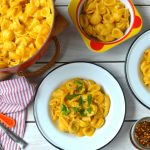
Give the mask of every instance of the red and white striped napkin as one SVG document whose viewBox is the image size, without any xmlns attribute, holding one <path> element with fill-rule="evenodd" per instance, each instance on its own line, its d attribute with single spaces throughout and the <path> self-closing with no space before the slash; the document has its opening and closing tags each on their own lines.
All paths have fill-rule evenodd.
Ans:
<svg viewBox="0 0 150 150">
<path fill-rule="evenodd" d="M 26 115 L 26 109 L 28 105 L 32 100 L 35 93 L 35 89 L 36 85 L 29 83 L 26 78 L 22 77 L 19 78 L 5 81 L 0 82 L 0 113 L 6 114 L 6 115 L 11 117 L 16 120 L 16 124 L 14 128 L 12 129 L 11 130 L 19 136 L 22 137 L 24 136 L 25 127 Z M 0 129 L 0 142 L 4 150 L 20 150 L 20 147 L 15 143 L 4 133 Z"/>
</svg>

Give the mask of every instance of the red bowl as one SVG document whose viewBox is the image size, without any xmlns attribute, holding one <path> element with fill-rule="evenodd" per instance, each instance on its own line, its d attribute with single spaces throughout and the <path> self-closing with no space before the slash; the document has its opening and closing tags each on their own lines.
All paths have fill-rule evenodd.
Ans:
<svg viewBox="0 0 150 150">
<path fill-rule="evenodd" d="M 4 68 L 0 69 L 0 73 L 11 73 L 9 74 L 13 73 L 16 73 L 22 71 L 26 69 L 32 65 L 43 55 L 52 39 L 52 30 L 54 25 L 55 13 L 54 8 L 54 4 L 53 0 L 50 0 L 52 5 L 52 9 L 53 15 L 52 25 L 47 38 L 39 50 L 37 50 L 35 54 L 24 62 L 12 67 L 6 68 Z"/>
</svg>

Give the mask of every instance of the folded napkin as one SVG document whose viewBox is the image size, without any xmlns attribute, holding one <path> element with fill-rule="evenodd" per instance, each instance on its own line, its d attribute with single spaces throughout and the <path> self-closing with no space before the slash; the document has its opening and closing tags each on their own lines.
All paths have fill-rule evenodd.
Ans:
<svg viewBox="0 0 150 150">
<path fill-rule="evenodd" d="M 35 93 L 35 89 L 36 85 L 29 83 L 26 78 L 22 77 L 19 78 L 5 81 L 0 82 L 0 113 L 2 113 L 6 115 L 11 117 L 16 120 L 16 124 L 14 128 L 12 129 L 11 130 L 19 136 L 22 137 L 24 136 L 25 127 L 26 115 L 27 109 L 26 109 L 28 105 L 32 100 Z M 20 150 L 20 147 L 8 137 L 5 133 L 0 130 L 0 140 L 1 144 L 4 149 L 5 150 Z"/>
</svg>

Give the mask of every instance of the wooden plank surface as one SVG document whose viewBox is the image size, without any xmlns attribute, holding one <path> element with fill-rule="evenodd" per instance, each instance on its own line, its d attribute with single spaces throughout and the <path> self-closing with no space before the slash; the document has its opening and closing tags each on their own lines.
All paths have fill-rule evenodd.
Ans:
<svg viewBox="0 0 150 150">
<path fill-rule="evenodd" d="M 129 131 L 135 120 L 141 118 L 150 114 L 150 110 L 141 105 L 132 94 L 127 85 L 124 71 L 125 59 L 130 46 L 137 36 L 129 40 L 107 52 L 102 54 L 94 53 L 87 49 L 81 38 L 79 34 L 73 25 L 68 14 L 67 9 L 67 5 L 69 4 L 69 0 L 56 0 L 57 9 L 66 17 L 69 23 L 69 27 L 58 37 L 61 42 L 62 46 L 62 50 L 60 58 L 55 66 L 61 65 L 63 62 L 78 61 L 89 61 L 95 63 L 104 67 L 112 73 L 117 79 L 121 85 L 125 94 L 127 106 L 127 112 L 126 116 L 125 121 L 121 130 L 118 135 L 107 147 L 103 148 L 103 150 L 119 150 L 122 148 L 125 150 L 135 150 L 135 149 L 130 142 L 129 137 Z M 26 126 L 27 124 L 25 135 L 25 140 L 30 144 L 25 150 L 57 150 L 46 141 L 37 129 L 33 115 L 33 102 L 29 107 L 28 112 Z M 150 28 L 150 0 L 133 0 L 142 17 L 144 21 L 143 29 L 140 33 L 145 31 Z M 52 43 L 47 52 L 42 59 L 39 60 L 37 64 L 32 67 L 31 70 L 36 69 L 47 62 L 48 62 L 50 56 L 52 55 L 54 47 Z"/>
<path fill-rule="evenodd" d="M 145 116 L 147 116 L 147 114 L 150 114 L 150 110 L 145 107 L 138 102 L 129 89 L 127 84 L 126 82 L 124 70 L 124 63 L 96 63 L 99 65 L 105 68 L 114 75 L 119 82 L 125 94 L 126 99 L 127 109 L 126 120 L 136 120 Z M 27 121 L 34 121 L 33 112 L 33 104 L 30 105 L 28 113 Z M 34 65 L 36 66 L 31 69 L 35 69 L 43 65 Z M 55 67 L 61 65 L 61 63 L 60 63 L 56 65 L 55 66 Z"/>
<path fill-rule="evenodd" d="M 25 139 L 29 144 L 29 146 L 25 149 L 28 150 L 57 150 L 57 149 L 47 142 L 41 134 L 37 128 L 35 123 L 31 123 L 27 124 L 24 140 Z M 101 150 L 121 150 L 122 147 L 123 149 L 124 150 L 135 150 L 135 149 L 132 145 L 129 138 L 129 133 L 130 129 L 134 122 L 125 122 L 122 127 L 120 132 L 119 133 L 111 143 L 109 144 L 104 148 Z M 71 150 L 71 146 L 70 149 Z"/>
<path fill-rule="evenodd" d="M 69 22 L 69 26 L 59 37 L 60 42 L 61 40 L 61 45 L 62 49 L 61 56 L 59 60 L 59 62 L 78 61 L 95 61 L 99 62 L 104 61 L 125 61 L 126 55 L 128 51 L 130 46 L 137 36 L 134 37 L 115 47 L 108 51 L 104 53 L 94 53 L 87 48 L 84 43 L 79 34 L 72 23 L 69 16 L 67 12 L 67 7 L 65 6 L 61 6 L 63 7 L 57 7 L 62 14 L 66 17 Z M 150 15 L 149 17 L 150 11 L 150 6 L 138 6 L 137 8 L 142 16 L 143 20 L 144 20 L 143 27 L 142 31 L 139 34 L 150 28 Z M 41 62 L 45 62 L 49 60 L 49 56 L 51 55 L 52 51 L 55 48 L 52 46 L 50 46 L 47 53 L 38 61 Z"/>
<path fill-rule="evenodd" d="M 150 1 L 148 0 L 133 0 L 134 4 L 139 5 L 150 5 Z M 56 0 L 56 5 L 68 5 L 69 4 L 71 0 Z"/>
</svg>

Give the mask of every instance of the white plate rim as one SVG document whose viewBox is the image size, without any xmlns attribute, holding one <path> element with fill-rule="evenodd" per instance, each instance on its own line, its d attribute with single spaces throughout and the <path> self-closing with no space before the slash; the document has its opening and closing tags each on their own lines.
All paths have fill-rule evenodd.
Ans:
<svg viewBox="0 0 150 150">
<path fill-rule="evenodd" d="M 50 141 L 44 134 L 42 130 L 38 124 L 37 120 L 38 120 L 36 115 L 35 108 L 35 99 L 39 88 L 45 78 L 54 71 L 59 68 L 69 64 L 80 63 L 82 63 L 91 64 L 101 68 L 108 72 L 114 79 L 118 84 L 118 85 L 120 88 L 120 89 L 122 92 L 124 99 L 124 104 L 125 110 L 123 118 L 123 120 L 120 127 L 118 131 L 110 141 L 101 147 L 97 149 L 97 150 L 101 149 L 105 147 L 113 141 L 119 133 L 122 128 L 125 121 L 126 116 L 127 112 L 127 107 L 125 94 L 122 88 L 122 87 L 115 76 L 109 71 L 103 67 L 97 64 L 91 62 L 83 61 L 73 61 L 71 62 L 65 63 L 56 67 L 53 69 L 48 73 L 47 74 L 41 81 L 38 86 L 36 90 L 36 92 L 34 98 L 33 110 L 33 114 L 35 121 L 37 127 L 41 134 L 49 144 L 50 144 L 56 148 L 60 150 L 65 150 L 63 149 L 60 147 L 59 147 Z"/>
<path fill-rule="evenodd" d="M 132 90 L 132 86 L 131 86 L 129 81 L 128 78 L 127 71 L 128 67 L 128 63 L 127 63 L 130 56 L 130 53 L 134 44 L 136 43 L 138 39 L 142 37 L 142 36 L 148 32 L 150 32 L 150 29 L 149 29 L 145 31 L 140 34 L 133 42 L 129 48 L 129 49 L 126 56 L 125 63 L 125 68 L 124 66 L 125 73 L 125 77 L 129 88 L 132 93 L 136 99 L 137 100 L 144 106 L 149 109 L 150 109 L 150 107 L 145 104 L 144 105 L 144 101 L 143 103 L 142 100 L 135 94 L 133 88 Z"/>
</svg>

